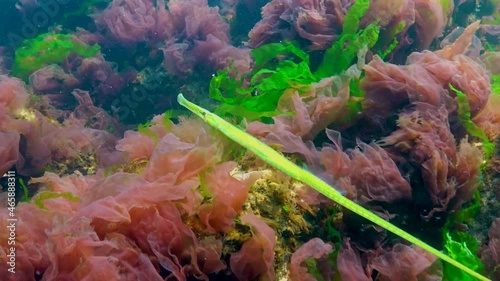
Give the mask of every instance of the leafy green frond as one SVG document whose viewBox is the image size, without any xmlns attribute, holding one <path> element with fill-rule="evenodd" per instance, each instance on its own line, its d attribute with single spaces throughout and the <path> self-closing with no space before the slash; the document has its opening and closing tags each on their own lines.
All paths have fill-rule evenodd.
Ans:
<svg viewBox="0 0 500 281">
<path fill-rule="evenodd" d="M 397 35 L 401 33 L 404 29 L 406 25 L 407 24 L 403 21 L 402 21 L 397 25 L 394 28 L 387 37 L 392 38 L 391 42 L 383 52 L 382 53 L 382 49 L 379 53 L 379 56 L 383 59 L 393 51 L 395 47 L 400 43 L 397 39 Z"/>
<path fill-rule="evenodd" d="M 246 119 L 250 121 L 258 120 L 262 118 L 271 117 L 281 114 L 281 112 L 276 112 L 276 107 L 279 99 L 286 89 L 293 88 L 301 92 L 308 90 L 308 85 L 316 81 L 309 68 L 309 57 L 306 53 L 299 49 L 296 44 L 285 40 L 284 42 L 265 45 L 252 51 L 256 63 L 256 67 L 254 71 L 248 73 L 243 77 L 250 77 L 248 86 L 244 83 L 243 79 L 235 79 L 230 75 L 236 70 L 230 67 L 217 73 L 211 80 L 209 88 L 209 96 L 214 99 L 223 103 L 216 110 L 217 114 L 224 116 L 228 115 Z M 287 60 L 275 60 L 281 56 L 286 56 Z"/>
<path fill-rule="evenodd" d="M 491 84 L 492 94 L 499 95 L 500 95 L 500 75 L 492 75 L 491 80 Z"/>
<path fill-rule="evenodd" d="M 140 133 L 149 137 L 155 141 L 155 143 L 157 142 L 159 138 L 159 134 L 155 131 L 151 130 L 150 127 L 152 123 L 151 121 L 147 121 L 147 122 L 143 124 L 139 124 L 138 127 L 137 131 Z"/>
<path fill-rule="evenodd" d="M 490 142 L 484 130 L 479 127 L 471 120 L 470 107 L 469 101 L 467 96 L 461 91 L 457 89 L 450 84 L 449 87 L 456 93 L 456 97 L 458 105 L 458 112 L 459 120 L 466 130 L 470 135 L 478 138 L 482 141 L 482 145 L 485 152 L 485 160 L 487 160 L 491 157 L 494 152 L 495 148 L 494 144 Z"/>
<path fill-rule="evenodd" d="M 27 186 L 22 178 L 19 178 L 19 182 L 21 187 L 23 191 L 23 194 L 20 200 L 22 202 L 28 202 L 29 200 L 29 193 L 28 188 Z"/>
<path fill-rule="evenodd" d="M 73 202 L 78 202 L 78 198 L 74 196 L 71 192 L 66 192 L 58 193 L 49 191 L 45 191 L 38 194 L 37 195 L 34 202 L 39 208 L 46 209 L 46 208 L 43 203 L 44 200 L 57 198 L 62 197 L 67 199 Z"/>
<path fill-rule="evenodd" d="M 95 55 L 100 50 L 100 46 L 96 44 L 92 46 L 87 45 L 72 35 L 62 34 L 57 34 L 45 33 L 31 39 L 24 40 L 20 46 L 16 49 L 14 63 L 12 71 L 14 76 L 16 76 L 26 81 L 29 75 L 36 70 L 48 65 L 62 63 L 72 52 L 84 57 L 90 57 Z"/>
<path fill-rule="evenodd" d="M 356 0 L 349 10 L 345 17 L 343 25 L 343 34 L 353 34 L 357 32 L 359 28 L 360 19 L 361 19 L 368 10 L 369 9 L 370 1 L 368 0 Z"/>
<path fill-rule="evenodd" d="M 446 230 L 444 233 L 444 246 L 450 257 L 471 269 L 481 274 L 484 274 L 484 265 L 475 253 L 476 253 L 479 247 L 478 241 L 471 235 L 465 232 L 457 231 L 450 231 Z M 477 279 L 457 268 L 448 264 L 444 264 L 443 271 L 443 281 L 450 281 L 459 280 L 464 281 L 475 281 Z"/>
<path fill-rule="evenodd" d="M 380 31 L 379 27 L 376 23 L 372 23 L 365 28 L 355 33 L 343 33 L 337 41 L 326 51 L 322 62 L 314 74 L 318 78 L 322 78 L 340 74 L 349 68 L 353 63 L 356 58 L 359 51 L 365 46 L 369 48 L 373 47 L 378 40 Z"/>
</svg>

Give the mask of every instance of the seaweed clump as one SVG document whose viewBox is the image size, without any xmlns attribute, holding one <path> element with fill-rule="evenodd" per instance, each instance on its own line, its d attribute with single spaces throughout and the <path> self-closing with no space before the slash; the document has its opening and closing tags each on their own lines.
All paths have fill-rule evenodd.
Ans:
<svg viewBox="0 0 500 281">
<path fill-rule="evenodd" d="M 70 55 L 74 53 L 83 57 L 91 57 L 97 54 L 101 47 L 98 45 L 89 46 L 74 36 L 65 34 L 56 34 L 46 33 L 24 41 L 15 52 L 15 58 L 12 71 L 14 76 L 16 76 L 26 81 L 30 74 L 39 69 L 45 66 L 53 64 L 60 64 Z"/>
</svg>

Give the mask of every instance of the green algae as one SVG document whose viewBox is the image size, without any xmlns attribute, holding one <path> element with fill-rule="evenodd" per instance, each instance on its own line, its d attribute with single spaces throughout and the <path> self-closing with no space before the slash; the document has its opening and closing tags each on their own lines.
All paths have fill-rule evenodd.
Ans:
<svg viewBox="0 0 500 281">
<path fill-rule="evenodd" d="M 12 71 L 13 75 L 18 77 L 26 81 L 31 73 L 48 65 L 62 63 L 72 53 L 85 57 L 89 57 L 93 56 L 99 52 L 101 46 L 97 45 L 89 46 L 71 35 L 63 34 L 57 34 L 45 33 L 34 38 L 23 41 L 21 45 L 16 49 L 14 63 Z"/>
</svg>

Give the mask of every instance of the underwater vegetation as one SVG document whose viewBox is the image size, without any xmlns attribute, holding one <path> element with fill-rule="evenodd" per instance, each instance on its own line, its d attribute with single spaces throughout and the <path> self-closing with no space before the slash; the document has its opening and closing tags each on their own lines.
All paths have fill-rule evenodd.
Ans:
<svg viewBox="0 0 500 281">
<path fill-rule="evenodd" d="M 0 3 L 6 13 L 0 38 L 0 176 L 0 280 L 174 280 L 409 281 L 500 280 L 500 109 L 500 2 L 495 0 L 167 0 L 19 0 Z"/>
<path fill-rule="evenodd" d="M 15 76 L 26 80 L 32 72 L 47 66 L 60 64 L 65 61 L 70 54 L 75 54 L 84 57 L 93 57 L 99 50 L 99 45 L 89 46 L 82 42 L 78 42 L 78 38 L 65 34 L 42 34 L 35 38 L 26 40 L 17 48 L 14 56 L 15 60 L 12 69 L 12 74 Z"/>
</svg>

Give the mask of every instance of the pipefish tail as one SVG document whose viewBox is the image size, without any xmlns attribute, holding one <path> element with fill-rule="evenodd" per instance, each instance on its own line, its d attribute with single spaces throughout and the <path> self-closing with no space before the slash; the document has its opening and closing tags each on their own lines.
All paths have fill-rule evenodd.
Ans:
<svg viewBox="0 0 500 281">
<path fill-rule="evenodd" d="M 231 139 L 255 154 L 270 165 L 282 171 L 291 177 L 308 185 L 340 205 L 377 225 L 382 227 L 400 237 L 435 255 L 444 261 L 452 265 L 478 279 L 484 281 L 492 281 L 485 277 L 429 245 L 418 238 L 403 230 L 378 216 L 344 196 L 334 188 L 308 171 L 301 168 L 261 141 L 249 134 L 239 129 L 233 125 L 207 110 L 185 99 L 183 95 L 179 94 L 177 99 L 180 104 L 201 118 L 212 127 L 218 130 Z"/>
</svg>

